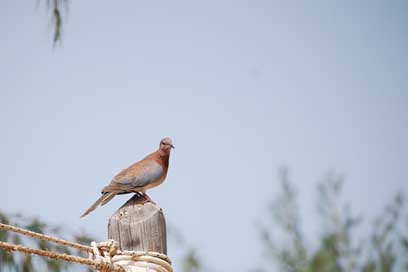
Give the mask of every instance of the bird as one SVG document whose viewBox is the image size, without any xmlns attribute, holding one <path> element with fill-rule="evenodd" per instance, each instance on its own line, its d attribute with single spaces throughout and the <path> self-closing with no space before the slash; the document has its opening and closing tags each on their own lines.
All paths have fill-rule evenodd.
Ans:
<svg viewBox="0 0 408 272">
<path fill-rule="evenodd" d="M 124 169 L 115 176 L 114 176 L 109 185 L 105 186 L 102 190 L 102 196 L 81 215 L 81 218 L 84 217 L 94 210 L 99 206 L 103 206 L 117 195 L 131 193 L 135 193 L 149 201 L 153 202 L 146 193 L 146 191 L 163 183 L 167 175 L 171 150 L 175 148 L 172 142 L 171 138 L 166 137 L 161 140 L 158 149 L 141 160 Z"/>
</svg>

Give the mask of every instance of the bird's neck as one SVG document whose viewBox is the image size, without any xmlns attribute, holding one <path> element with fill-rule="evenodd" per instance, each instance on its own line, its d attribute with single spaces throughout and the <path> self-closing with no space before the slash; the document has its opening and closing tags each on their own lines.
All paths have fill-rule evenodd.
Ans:
<svg viewBox="0 0 408 272">
<path fill-rule="evenodd" d="M 163 166 L 164 166 L 165 169 L 167 169 L 169 165 L 169 160 L 170 154 L 161 150 L 159 150 L 156 154 L 156 156 L 154 156 L 154 160 L 156 161 Z"/>
<path fill-rule="evenodd" d="M 169 160 L 170 154 L 165 154 L 167 155 L 160 156 L 160 158 L 162 162 L 162 163 L 165 167 L 167 169 L 169 165 Z"/>
</svg>

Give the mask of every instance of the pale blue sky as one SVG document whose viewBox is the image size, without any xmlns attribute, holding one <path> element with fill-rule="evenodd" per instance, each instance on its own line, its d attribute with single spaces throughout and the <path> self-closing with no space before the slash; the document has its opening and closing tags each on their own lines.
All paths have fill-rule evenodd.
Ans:
<svg viewBox="0 0 408 272">
<path fill-rule="evenodd" d="M 291 168 L 293 179 L 300 192 L 301 210 L 307 233 L 313 236 L 318 228 L 315 219 L 315 183 L 330 168 L 346 175 L 345 194 L 359 213 L 375 214 L 400 188 L 407 192 L 408 130 L 408 54 L 407 23 L 408 1 L 245 1 L 90 1 L 71 1 L 63 35 L 63 46 L 52 50 L 52 30 L 44 6 L 36 8 L 35 1 L 0 1 L 0 122 L 2 131 L 0 135 L 1 209 L 10 212 L 20 211 L 77 229 L 84 228 L 102 238 L 106 237 L 107 219 L 129 196 L 121 196 L 81 221 L 78 216 L 99 196 L 100 189 L 120 170 L 157 148 L 160 138 L 170 135 L 176 145 L 166 184 L 150 192 L 151 197 L 164 209 L 167 220 L 182 231 L 191 244 L 196 245 L 207 262 L 219 271 L 246 271 L 259 263 L 261 250 L 254 222 L 263 218 L 267 204 L 278 189 L 276 174 L 278 167 L 285 164 Z M 176 245 L 169 245 L 169 256 L 177 259 Z"/>
</svg>

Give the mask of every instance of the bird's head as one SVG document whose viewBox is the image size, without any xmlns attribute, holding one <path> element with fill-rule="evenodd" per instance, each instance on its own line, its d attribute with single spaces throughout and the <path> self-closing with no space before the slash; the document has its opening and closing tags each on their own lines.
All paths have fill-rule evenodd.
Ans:
<svg viewBox="0 0 408 272">
<path fill-rule="evenodd" d="M 163 155 L 169 155 L 172 148 L 175 148 L 172 143 L 172 141 L 169 137 L 165 138 L 160 141 L 160 145 L 159 149 Z"/>
</svg>

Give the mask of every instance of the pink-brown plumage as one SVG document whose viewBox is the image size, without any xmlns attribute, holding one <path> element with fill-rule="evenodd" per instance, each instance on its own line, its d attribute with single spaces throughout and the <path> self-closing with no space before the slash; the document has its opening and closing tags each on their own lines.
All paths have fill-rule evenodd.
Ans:
<svg viewBox="0 0 408 272">
<path fill-rule="evenodd" d="M 172 148 L 174 147 L 170 138 L 165 138 L 160 141 L 160 145 L 158 150 L 145 157 L 144 159 L 133 164 L 120 172 L 112 179 L 111 183 L 103 188 L 101 197 L 86 211 L 81 216 L 82 218 L 94 210 L 100 205 L 104 205 L 112 199 L 116 194 L 136 193 L 140 194 L 148 200 L 150 200 L 145 191 L 159 185 L 165 180 L 168 170 L 170 153 Z"/>
</svg>

